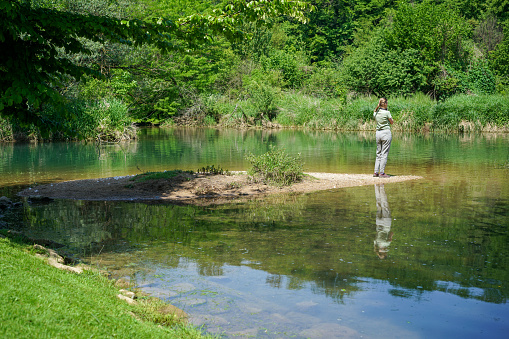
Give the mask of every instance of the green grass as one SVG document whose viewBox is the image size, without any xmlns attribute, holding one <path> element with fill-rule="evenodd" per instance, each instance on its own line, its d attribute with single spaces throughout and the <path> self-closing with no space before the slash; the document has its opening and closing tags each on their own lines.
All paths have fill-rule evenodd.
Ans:
<svg viewBox="0 0 509 339">
<path fill-rule="evenodd" d="M 137 130 L 129 116 L 127 106 L 122 102 L 114 98 L 110 98 L 99 101 L 72 100 L 61 106 L 55 107 L 48 105 L 40 112 L 40 120 L 29 123 L 23 123 L 14 117 L 4 117 L 0 115 L 0 141 L 23 141 L 28 140 L 32 141 L 69 140 L 90 140 L 112 142 L 126 141 L 136 138 Z"/>
<path fill-rule="evenodd" d="M 411 96 L 389 97 L 389 109 L 395 121 L 394 130 L 415 132 L 432 130 L 438 132 L 442 131 L 451 132 L 478 131 L 507 131 L 509 127 L 509 97 L 502 95 L 458 95 L 439 102 L 432 100 L 429 96 L 422 93 L 417 93 Z M 379 98 L 364 96 L 345 101 L 341 98 L 316 97 L 293 91 L 280 93 L 277 99 L 275 117 L 272 121 L 284 127 L 293 127 L 315 129 L 350 130 L 374 130 L 375 125 L 372 115 Z M 223 97 L 218 97 L 214 107 L 215 114 L 224 118 L 220 120 L 223 126 L 232 127 L 239 127 L 246 121 L 245 117 L 253 116 L 249 104 L 249 100 L 227 100 Z"/>
<path fill-rule="evenodd" d="M 96 272 L 88 271 L 78 274 L 60 270 L 46 264 L 44 260 L 34 256 L 32 247 L 0 236 L 0 338 L 89 338 L 93 337 L 106 338 L 112 337 L 127 338 L 202 338 L 200 332 L 196 329 L 174 323 L 171 327 L 157 325 L 168 324 L 168 317 L 163 318 L 154 316 L 154 312 L 140 305 L 130 305 L 116 297 L 119 292 L 110 280 Z M 139 319 L 149 319 L 154 321 L 144 321 Z"/>
<path fill-rule="evenodd" d="M 248 161 L 253 165 L 248 171 L 248 174 L 256 177 L 260 177 L 264 182 L 278 186 L 285 186 L 300 181 L 303 176 L 303 163 L 300 157 L 293 157 L 286 153 L 285 149 L 278 149 L 271 145 L 269 151 L 263 154 L 257 156 L 249 153 L 246 157 Z"/>
<path fill-rule="evenodd" d="M 458 131 L 464 132 L 488 130 L 495 127 L 502 128 L 509 128 L 509 96 L 501 95 L 481 95 L 477 96 L 463 95 L 459 95 L 450 98 L 443 102 L 438 103 L 433 111 L 433 125 L 435 129 Z"/>
<path fill-rule="evenodd" d="M 174 170 L 169 170 L 171 171 L 155 172 L 148 172 L 141 174 L 137 175 L 130 179 L 131 181 L 142 182 L 150 180 L 165 179 L 170 179 L 180 175 L 187 174 L 191 174 L 195 173 L 192 171 Z"/>
</svg>

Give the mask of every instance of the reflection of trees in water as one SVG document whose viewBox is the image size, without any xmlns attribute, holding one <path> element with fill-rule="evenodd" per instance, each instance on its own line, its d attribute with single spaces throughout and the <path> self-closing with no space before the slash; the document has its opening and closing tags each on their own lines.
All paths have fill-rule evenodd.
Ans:
<svg viewBox="0 0 509 339">
<path fill-rule="evenodd" d="M 191 238 L 197 236 L 191 234 L 195 229 L 197 222 L 191 218 L 195 215 L 195 208 L 169 205 L 164 208 L 143 204 L 118 203 L 110 202 L 76 201 L 57 200 L 47 205 L 25 205 L 25 220 L 28 225 L 27 231 L 39 237 L 46 237 L 76 249 L 93 246 L 102 248 L 106 251 L 111 249 L 102 247 L 108 244 L 113 245 L 122 241 L 128 241 L 134 243 L 157 239 L 165 239 L 173 241 L 178 241 L 184 244 L 189 243 Z"/>
<path fill-rule="evenodd" d="M 99 160 L 109 160 L 120 159 L 123 157 L 125 162 L 131 157 L 135 155 L 138 151 L 138 146 L 140 144 L 136 141 L 131 141 L 126 142 L 113 143 L 101 144 L 96 144 L 96 153 Z"/>
<path fill-rule="evenodd" d="M 508 294 L 507 286 L 502 282 L 507 281 L 507 233 L 502 225 L 506 225 L 509 203 L 487 200 L 477 200 L 475 218 L 468 217 L 468 226 L 459 214 L 448 219 L 439 215 L 441 227 L 430 227 L 429 213 L 425 213 L 428 201 L 436 198 L 433 191 L 423 197 L 423 209 L 410 218 L 398 217 L 398 236 L 389 260 L 379 261 L 373 254 L 373 218 L 375 214 L 375 203 L 362 207 L 356 201 L 355 190 L 345 190 L 338 194 L 281 196 L 222 206 L 202 207 L 153 204 L 106 202 L 55 201 L 46 205 L 24 205 L 28 236 L 49 239 L 75 248 L 78 253 L 83 250 L 103 253 L 127 250 L 132 247 L 143 248 L 143 257 L 169 265 L 180 265 L 184 257 L 198 264 L 200 274 L 210 276 L 222 276 L 224 265 L 243 265 L 270 273 L 267 283 L 295 290 L 312 282 L 313 290 L 339 301 L 347 294 L 361 289 L 359 282 L 363 277 L 387 281 L 395 287 L 393 293 L 405 297 L 416 297 L 423 291 L 442 290 L 446 292 L 492 302 L 504 302 Z M 461 208 L 457 190 L 452 187 L 444 190 L 452 195 L 451 202 Z M 405 204 L 399 204 L 397 212 L 402 216 L 410 213 Z M 366 190 L 366 199 L 372 201 L 372 189 Z M 490 219 L 487 215 L 495 213 L 496 217 Z"/>
<path fill-rule="evenodd" d="M 211 262 L 200 262 L 199 265 L 199 274 L 203 276 L 222 276 L 224 272 L 223 269 L 223 263 Z"/>
</svg>

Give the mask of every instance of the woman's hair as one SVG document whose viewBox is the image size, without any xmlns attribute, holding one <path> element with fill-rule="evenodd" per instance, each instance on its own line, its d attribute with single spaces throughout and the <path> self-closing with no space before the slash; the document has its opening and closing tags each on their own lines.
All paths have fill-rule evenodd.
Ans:
<svg viewBox="0 0 509 339">
<path fill-rule="evenodd" d="M 375 112 L 378 111 L 382 104 L 387 102 L 387 99 L 385 97 L 381 97 L 383 98 L 380 98 L 377 106 L 375 110 Z"/>
</svg>

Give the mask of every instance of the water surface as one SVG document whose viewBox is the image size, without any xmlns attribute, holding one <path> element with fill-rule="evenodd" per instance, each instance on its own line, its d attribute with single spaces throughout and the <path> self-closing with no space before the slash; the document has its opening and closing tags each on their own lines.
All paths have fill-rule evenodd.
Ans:
<svg viewBox="0 0 509 339">
<path fill-rule="evenodd" d="M 474 338 L 503 338 L 509 329 L 508 319 L 509 189 L 509 137 L 505 135 L 395 135 L 386 172 L 395 175 L 420 175 L 422 180 L 382 185 L 341 189 L 298 195 L 281 195 L 226 205 L 202 207 L 117 202 L 55 201 L 48 204 L 24 204 L 25 222 L 23 231 L 34 237 L 48 238 L 63 244 L 66 250 L 80 255 L 93 265 L 110 270 L 114 276 L 127 278 L 143 290 L 170 302 L 189 313 L 193 322 L 208 331 L 228 337 L 305 338 L 367 338 L 385 336 L 400 338 L 455 337 Z M 244 170 L 250 165 L 244 159 L 247 153 L 261 154 L 274 145 L 285 148 L 293 155 L 301 154 L 308 172 L 371 173 L 374 162 L 374 146 L 371 134 L 291 131 L 238 131 L 205 129 L 179 130 L 144 129 L 137 143 L 104 145 L 65 143 L 0 145 L 1 186 L 10 194 L 19 186 L 44 182 L 123 175 L 165 169 L 194 169 L 213 164 L 231 170 Z"/>
</svg>

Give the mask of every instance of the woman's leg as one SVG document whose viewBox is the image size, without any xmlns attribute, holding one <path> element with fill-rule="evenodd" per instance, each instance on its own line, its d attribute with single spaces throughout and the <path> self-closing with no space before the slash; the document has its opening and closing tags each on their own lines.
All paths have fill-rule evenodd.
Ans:
<svg viewBox="0 0 509 339">
<path fill-rule="evenodd" d="M 385 169 L 391 144 L 392 140 L 392 135 L 390 130 L 385 130 L 387 131 L 383 131 L 383 135 L 381 136 L 380 151 L 380 174 L 385 173 Z M 378 157 L 378 145 L 377 147 L 377 159 Z"/>
<path fill-rule="evenodd" d="M 382 135 L 381 131 L 377 131 L 376 134 L 376 146 L 377 144 L 376 155 L 374 172 L 376 174 L 380 173 L 381 162 L 382 156 Z"/>
</svg>

